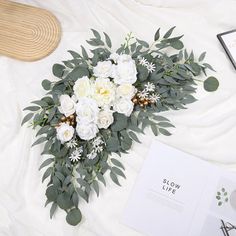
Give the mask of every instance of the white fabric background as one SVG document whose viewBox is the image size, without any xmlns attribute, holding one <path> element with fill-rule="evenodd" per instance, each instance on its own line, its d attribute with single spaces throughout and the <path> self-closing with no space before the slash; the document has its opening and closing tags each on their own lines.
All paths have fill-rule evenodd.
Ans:
<svg viewBox="0 0 236 236">
<path fill-rule="evenodd" d="M 61 43 L 54 53 L 41 61 L 30 63 L 22 62 L 0 56 L 0 109 L 1 113 L 0 122 L 0 236 L 71 236 L 75 235 L 92 236 L 141 236 L 141 234 L 123 225 L 119 221 L 138 172 L 144 160 L 153 136 L 141 137 L 143 145 L 134 144 L 130 154 L 123 156 L 123 162 L 126 167 L 127 180 L 121 180 L 123 186 L 120 188 L 109 182 L 107 188 L 103 188 L 99 198 L 93 196 L 89 205 L 82 203 L 81 207 L 84 217 L 82 223 L 77 227 L 71 227 L 65 223 L 65 215 L 62 211 L 58 211 L 53 220 L 49 220 L 49 207 L 44 208 L 45 196 L 45 185 L 40 184 L 42 173 L 37 170 L 43 159 L 40 155 L 41 147 L 30 148 L 34 138 L 34 132 L 25 127 L 21 128 L 20 123 L 23 116 L 22 110 L 31 100 L 40 98 L 44 93 L 40 85 L 42 80 L 52 78 L 51 68 L 54 63 L 69 58 L 66 50 L 80 50 L 80 44 L 85 44 L 85 40 L 91 35 L 89 29 L 94 28 L 106 32 L 112 37 L 114 48 L 120 45 L 127 32 L 131 31 L 141 38 L 151 41 L 157 28 L 161 27 L 163 33 L 173 25 L 177 25 L 176 34 L 185 34 L 184 41 L 187 48 L 192 49 L 199 55 L 203 51 L 208 51 L 206 60 L 217 69 L 217 73 L 210 73 L 217 76 L 220 81 L 220 89 L 215 93 L 206 93 L 201 87 L 197 94 L 199 101 L 189 106 L 190 109 L 165 113 L 176 126 L 171 137 L 158 137 L 159 140 L 207 160 L 225 165 L 229 168 L 233 168 L 236 163 L 235 153 L 236 131 L 236 84 L 235 71 L 230 63 L 217 39 L 215 34 L 235 28 L 236 14 L 236 1 L 232 0 L 137 0 L 54 0 L 20 0 L 19 2 L 26 3 L 51 10 L 57 16 L 61 23 L 63 32 Z"/>
</svg>

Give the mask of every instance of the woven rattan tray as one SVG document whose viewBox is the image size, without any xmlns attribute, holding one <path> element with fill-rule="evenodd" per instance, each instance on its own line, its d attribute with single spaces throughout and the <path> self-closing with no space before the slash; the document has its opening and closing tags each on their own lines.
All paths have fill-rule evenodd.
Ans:
<svg viewBox="0 0 236 236">
<path fill-rule="evenodd" d="M 27 61 L 33 61 L 38 60 L 50 54 L 57 46 L 60 40 L 61 34 L 61 30 L 59 22 L 53 14 L 46 10 L 35 7 L 5 0 L 0 0 L 0 54 L 11 57 L 17 59 Z"/>
</svg>

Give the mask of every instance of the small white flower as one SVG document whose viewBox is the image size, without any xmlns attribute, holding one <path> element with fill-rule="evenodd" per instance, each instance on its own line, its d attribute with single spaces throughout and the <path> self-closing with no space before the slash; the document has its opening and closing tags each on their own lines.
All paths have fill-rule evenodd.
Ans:
<svg viewBox="0 0 236 236">
<path fill-rule="evenodd" d="M 71 140 L 67 143 L 67 147 L 72 148 L 74 148 L 78 145 L 75 139 L 72 140 Z"/>
<path fill-rule="evenodd" d="M 96 137 L 97 132 L 98 134 L 98 129 L 96 124 L 94 123 L 83 124 L 77 123 L 76 130 L 79 137 L 83 140 L 90 140 Z"/>
<path fill-rule="evenodd" d="M 152 102 L 156 102 L 160 99 L 160 95 L 158 94 L 151 94 L 149 97 L 149 98 Z"/>
<path fill-rule="evenodd" d="M 79 99 L 83 97 L 89 97 L 93 94 L 94 90 L 93 89 L 93 85 L 91 81 L 87 76 L 83 76 L 83 77 L 78 79 L 75 83 L 73 87 L 74 93 L 78 100 Z"/>
<path fill-rule="evenodd" d="M 121 84 L 121 85 L 117 87 L 116 91 L 116 95 L 118 98 L 121 97 L 125 98 L 130 99 L 134 96 L 137 91 L 137 89 L 133 86 L 130 84 Z"/>
<path fill-rule="evenodd" d="M 59 99 L 60 103 L 60 107 L 58 107 L 59 111 L 67 117 L 71 115 L 75 112 L 75 103 L 72 98 L 68 95 L 61 95 Z"/>
<path fill-rule="evenodd" d="M 57 134 L 57 139 L 61 141 L 62 144 L 71 140 L 74 134 L 74 128 L 71 126 L 65 123 L 62 124 L 58 127 L 56 128 Z"/>
<path fill-rule="evenodd" d="M 111 61 L 99 61 L 95 67 L 93 68 L 94 76 L 101 78 L 106 78 L 111 76 L 112 74 L 113 68 L 112 70 L 112 65 Z"/>
<path fill-rule="evenodd" d="M 115 111 L 119 113 L 123 114 L 128 117 L 130 116 L 133 110 L 134 104 L 131 100 L 123 98 L 121 98 L 116 100 L 113 107 L 114 111 Z"/>
<path fill-rule="evenodd" d="M 99 109 L 95 100 L 90 98 L 80 98 L 76 106 L 77 122 L 81 124 L 87 124 L 93 122 L 95 122 L 96 124 L 97 121 Z"/>
<path fill-rule="evenodd" d="M 93 160 L 97 155 L 97 153 L 92 151 L 91 153 L 87 154 L 87 158 L 91 160 Z"/>
<path fill-rule="evenodd" d="M 141 57 L 137 59 L 139 59 L 139 64 L 141 64 L 141 65 L 146 67 L 149 63 L 148 63 L 147 59 L 143 58 L 145 57 Z"/>
<path fill-rule="evenodd" d="M 83 152 L 83 147 L 82 146 L 78 148 L 77 148 L 73 151 L 69 157 L 69 158 L 71 161 L 72 162 L 76 162 L 80 160 Z"/>
<path fill-rule="evenodd" d="M 93 141 L 93 147 L 94 147 L 104 144 L 104 142 L 100 136 L 96 137 Z"/>
<path fill-rule="evenodd" d="M 156 68 L 155 64 L 151 63 L 149 63 L 146 67 L 149 73 L 150 73 L 154 72 Z"/>
<path fill-rule="evenodd" d="M 148 83 L 143 86 L 145 86 L 145 90 L 148 92 L 152 92 L 155 91 L 155 85 L 152 83 L 148 82 Z"/>
<path fill-rule="evenodd" d="M 124 55 L 120 55 L 117 62 L 117 65 L 113 65 L 113 71 L 112 78 L 114 78 L 114 82 L 117 84 L 132 84 L 136 82 L 137 78 L 137 71 L 135 62 L 131 57 L 130 55 L 122 54 Z"/>
<path fill-rule="evenodd" d="M 93 98 L 95 99 L 99 107 L 110 106 L 110 104 L 114 101 L 115 97 L 115 87 L 114 83 L 111 82 L 110 79 L 106 78 L 97 78 L 95 82 L 95 90 Z"/>
<path fill-rule="evenodd" d="M 97 124 L 99 129 L 107 129 L 114 121 L 113 115 L 113 111 L 111 110 L 103 110 L 98 113 L 98 117 Z"/>
<path fill-rule="evenodd" d="M 147 98 L 149 94 L 146 90 L 141 90 L 143 91 L 139 91 L 137 94 L 138 97 L 141 98 Z"/>
</svg>

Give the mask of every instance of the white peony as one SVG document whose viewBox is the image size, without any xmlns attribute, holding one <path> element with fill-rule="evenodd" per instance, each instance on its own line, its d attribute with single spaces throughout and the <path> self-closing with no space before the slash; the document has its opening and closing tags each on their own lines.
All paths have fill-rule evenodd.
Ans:
<svg viewBox="0 0 236 236">
<path fill-rule="evenodd" d="M 106 78 L 111 76 L 112 74 L 112 70 L 113 70 L 111 61 L 101 61 L 97 63 L 97 64 L 93 69 L 94 75 L 97 77 L 102 78 Z"/>
<path fill-rule="evenodd" d="M 97 124 L 99 129 L 107 129 L 114 121 L 113 115 L 113 111 L 109 110 L 102 110 L 104 111 L 100 111 L 98 115 L 98 119 Z"/>
<path fill-rule="evenodd" d="M 135 62 L 131 57 L 130 55 L 122 54 L 124 55 L 120 55 L 117 62 L 117 65 L 113 65 L 113 72 L 112 77 L 114 78 L 114 82 L 117 84 L 132 84 L 136 82 L 137 78 L 137 71 Z"/>
<path fill-rule="evenodd" d="M 113 106 L 114 111 L 116 111 L 116 112 L 124 114 L 124 115 L 129 117 L 131 114 L 133 110 L 134 105 L 132 101 L 128 99 L 124 98 L 121 98 L 116 100 Z"/>
<path fill-rule="evenodd" d="M 73 99 L 68 95 L 61 95 L 59 99 L 60 103 L 60 105 L 62 106 L 58 107 L 59 111 L 67 117 L 71 115 L 75 112 L 75 103 Z"/>
<path fill-rule="evenodd" d="M 61 141 L 62 144 L 66 142 L 71 140 L 74 134 L 74 128 L 71 126 L 65 123 L 62 124 L 58 127 L 56 128 L 57 134 L 57 139 Z"/>
<path fill-rule="evenodd" d="M 78 123 L 76 127 L 76 130 L 79 137 L 84 140 L 90 140 L 96 137 L 96 135 L 98 132 L 98 128 L 96 124 L 95 123 L 83 124 Z"/>
<path fill-rule="evenodd" d="M 97 123 L 97 120 L 99 109 L 97 104 L 95 100 L 90 98 L 86 98 L 80 98 L 76 106 L 77 122 L 83 124 L 87 124 L 93 122 Z"/>
<path fill-rule="evenodd" d="M 116 91 L 116 95 L 117 97 L 121 97 L 125 98 L 130 99 L 134 96 L 137 91 L 135 87 L 130 84 L 121 84 L 121 85 L 117 87 Z"/>
<path fill-rule="evenodd" d="M 92 95 L 93 93 L 93 86 L 90 79 L 86 76 L 82 76 L 84 77 L 78 79 L 75 83 L 73 87 L 74 93 L 77 98 L 78 99 L 82 97 L 88 97 Z"/>
<path fill-rule="evenodd" d="M 93 96 L 97 103 L 99 107 L 109 106 L 114 101 L 115 97 L 115 85 L 107 78 L 97 78 L 95 82 L 94 88 L 95 88 L 94 92 L 94 96 Z"/>
</svg>

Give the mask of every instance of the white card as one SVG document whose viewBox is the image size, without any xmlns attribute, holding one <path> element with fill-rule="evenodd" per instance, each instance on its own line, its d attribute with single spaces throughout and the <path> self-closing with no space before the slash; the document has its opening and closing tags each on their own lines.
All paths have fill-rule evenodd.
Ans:
<svg viewBox="0 0 236 236">
<path fill-rule="evenodd" d="M 223 236 L 236 236 L 236 228 L 233 226 L 236 225 L 236 176 L 188 154 L 158 142 L 154 142 L 151 147 L 149 154 L 140 173 L 125 210 L 123 217 L 122 222 L 147 236 L 155 236 L 159 235 L 164 236 Z"/>
</svg>

